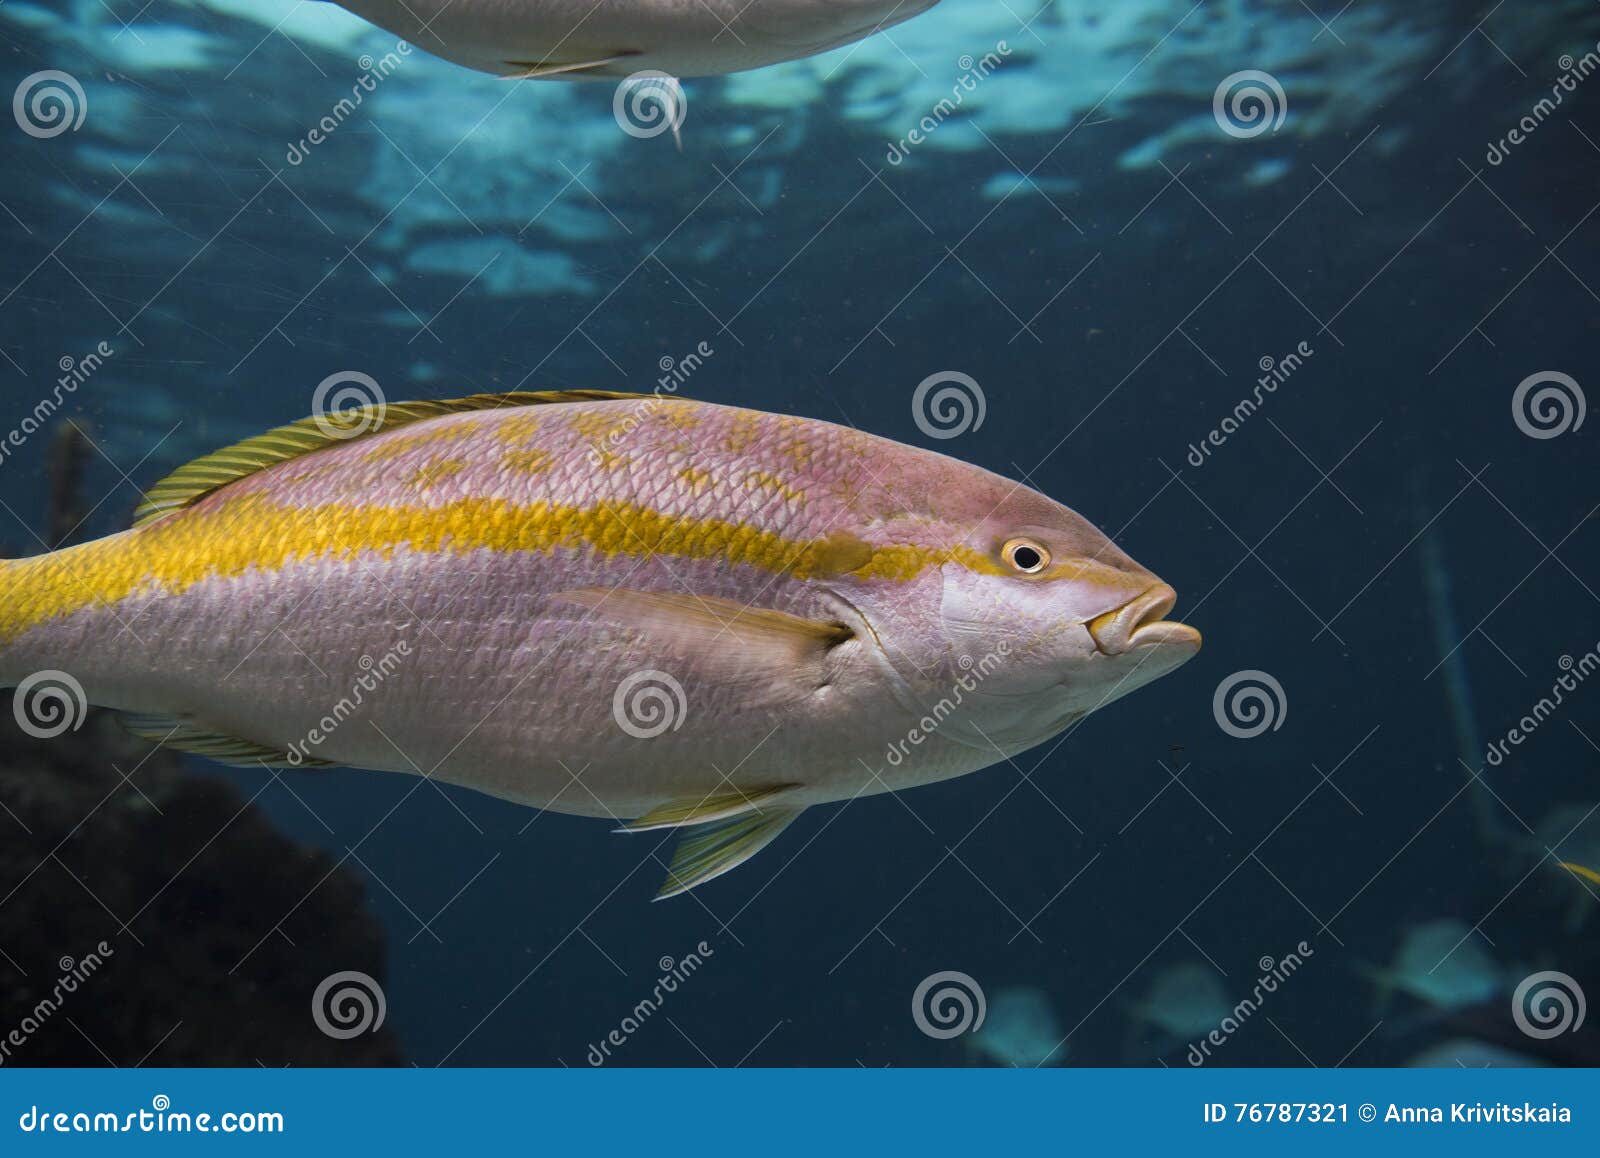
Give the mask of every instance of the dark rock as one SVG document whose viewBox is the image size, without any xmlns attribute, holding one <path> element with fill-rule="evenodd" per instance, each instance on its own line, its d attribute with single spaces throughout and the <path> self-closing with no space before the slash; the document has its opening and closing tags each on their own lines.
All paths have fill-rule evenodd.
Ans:
<svg viewBox="0 0 1600 1158">
<path fill-rule="evenodd" d="M 0 714 L 0 1021 L 0 1063 L 12 1065 L 401 1065 L 399 1046 L 387 1028 L 341 1040 L 322 1032 L 313 1016 L 313 995 L 325 977 L 356 970 L 382 980 L 384 953 L 381 926 L 365 911 L 363 883 L 322 853 L 284 838 L 230 783 L 186 772 L 177 756 L 130 737 L 105 713 L 91 712 L 79 730 L 43 740 L 22 733 L 7 710 Z"/>
</svg>

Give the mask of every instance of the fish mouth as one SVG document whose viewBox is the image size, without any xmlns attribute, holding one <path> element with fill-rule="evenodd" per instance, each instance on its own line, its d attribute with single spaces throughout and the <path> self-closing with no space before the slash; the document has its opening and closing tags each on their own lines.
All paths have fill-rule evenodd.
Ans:
<svg viewBox="0 0 1600 1158">
<path fill-rule="evenodd" d="M 1176 604 L 1176 592 L 1165 583 L 1158 583 L 1124 605 L 1090 620 L 1086 625 L 1097 651 L 1108 656 L 1122 655 L 1134 649 L 1155 646 L 1183 647 L 1193 652 L 1201 646 L 1201 633 L 1190 625 L 1162 618 Z"/>
</svg>

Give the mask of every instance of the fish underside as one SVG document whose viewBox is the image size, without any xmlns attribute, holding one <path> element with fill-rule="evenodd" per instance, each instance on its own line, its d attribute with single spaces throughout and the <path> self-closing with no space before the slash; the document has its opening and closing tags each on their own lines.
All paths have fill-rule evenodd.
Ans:
<svg viewBox="0 0 1600 1158">
<path fill-rule="evenodd" d="M 344 7 L 429 53 L 466 67 L 503 76 L 536 79 L 621 78 L 649 69 L 680 77 L 719 75 L 805 57 L 853 42 L 904 21 L 934 5 L 935 0 L 721 0 L 464 0 L 337 0 Z"/>
</svg>

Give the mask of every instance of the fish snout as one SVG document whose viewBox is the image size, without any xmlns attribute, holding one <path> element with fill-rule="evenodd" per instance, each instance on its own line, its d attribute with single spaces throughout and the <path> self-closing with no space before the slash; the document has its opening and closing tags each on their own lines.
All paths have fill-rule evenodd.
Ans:
<svg viewBox="0 0 1600 1158">
<path fill-rule="evenodd" d="M 1136 648 L 1161 645 L 1187 648 L 1191 653 L 1200 649 L 1201 634 L 1190 625 L 1163 619 L 1176 603 L 1176 592 L 1166 583 L 1157 583 L 1127 603 L 1092 619 L 1086 625 L 1097 650 L 1107 656 L 1121 655 Z"/>
</svg>

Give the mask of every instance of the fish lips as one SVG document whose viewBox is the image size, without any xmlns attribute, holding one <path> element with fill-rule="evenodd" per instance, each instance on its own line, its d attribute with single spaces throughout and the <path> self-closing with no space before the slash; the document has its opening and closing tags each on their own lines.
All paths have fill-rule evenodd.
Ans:
<svg viewBox="0 0 1600 1158">
<path fill-rule="evenodd" d="M 1159 649 L 1174 661 L 1172 667 L 1199 651 L 1202 641 L 1201 633 L 1190 625 L 1163 618 L 1176 604 L 1176 592 L 1166 583 L 1157 583 L 1125 604 L 1089 620 L 1085 625 L 1097 651 L 1104 656 L 1114 657 L 1146 649 Z"/>
</svg>

